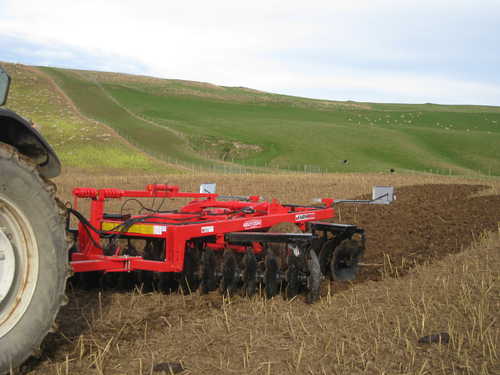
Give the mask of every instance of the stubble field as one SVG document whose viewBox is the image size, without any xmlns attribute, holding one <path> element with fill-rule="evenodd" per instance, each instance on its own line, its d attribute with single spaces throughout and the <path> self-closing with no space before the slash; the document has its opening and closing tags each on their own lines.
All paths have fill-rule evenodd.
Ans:
<svg viewBox="0 0 500 375">
<path fill-rule="evenodd" d="M 389 206 L 337 205 L 335 222 L 355 224 L 364 228 L 367 234 L 366 265 L 355 280 L 340 282 L 324 281 L 320 300 L 310 306 L 301 295 L 287 302 L 280 296 L 267 300 L 261 294 L 248 299 L 238 295 L 229 300 L 217 292 L 201 296 L 197 293 L 186 296 L 176 293 L 166 295 L 137 288 L 127 292 L 110 289 L 84 290 L 78 283 L 68 282 L 69 303 L 58 316 L 59 331 L 44 340 L 38 359 L 30 359 L 22 368 L 22 373 L 45 374 L 331 374 L 494 374 L 500 372 L 500 323 L 498 319 L 500 304 L 500 183 L 493 181 L 478 181 L 380 174 L 365 175 L 272 176 L 184 175 L 83 175 L 67 171 L 56 180 L 62 201 L 72 201 L 71 190 L 76 187 L 89 186 L 100 188 L 142 189 L 154 180 L 180 186 L 181 190 L 196 191 L 201 182 L 217 182 L 219 195 L 237 195 L 260 194 L 269 199 L 276 197 L 280 203 L 311 204 L 313 198 L 366 198 L 374 185 L 393 185 L 396 189 L 397 201 Z M 448 344 L 424 344 L 417 342 L 422 336 L 447 332 L 451 338 Z"/>
</svg>

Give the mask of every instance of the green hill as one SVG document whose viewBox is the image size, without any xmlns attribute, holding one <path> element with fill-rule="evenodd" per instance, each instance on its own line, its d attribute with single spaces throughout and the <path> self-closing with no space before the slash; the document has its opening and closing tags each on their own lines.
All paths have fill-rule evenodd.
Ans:
<svg viewBox="0 0 500 375">
<path fill-rule="evenodd" d="M 6 107 L 39 123 L 42 127 L 42 134 L 56 152 L 62 163 L 63 170 L 74 167 L 88 171 L 110 172 L 136 170 L 147 172 L 169 173 L 177 171 L 165 163 L 158 162 L 133 148 L 119 137 L 110 129 L 102 124 L 84 117 L 79 113 L 56 85 L 49 78 L 33 67 L 16 64 L 2 64 L 8 71 L 12 77 L 12 82 Z"/>
<path fill-rule="evenodd" d="M 304 164 L 330 172 L 387 172 L 391 169 L 402 172 L 439 170 L 440 173 L 467 174 L 470 169 L 476 175 L 500 175 L 499 121 L 500 107 L 460 106 L 444 106 L 432 104 L 383 104 L 327 101 L 278 95 L 240 87 L 224 87 L 206 83 L 163 79 L 122 74 L 39 67 L 40 71 L 53 79 L 82 113 L 109 125 L 130 143 L 148 151 L 159 159 L 202 167 L 221 163 L 221 159 L 239 165 L 296 170 L 304 170 Z"/>
</svg>

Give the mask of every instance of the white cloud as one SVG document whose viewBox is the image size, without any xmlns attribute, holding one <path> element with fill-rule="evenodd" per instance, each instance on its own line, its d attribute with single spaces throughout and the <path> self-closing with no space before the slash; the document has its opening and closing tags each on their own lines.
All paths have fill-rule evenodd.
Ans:
<svg viewBox="0 0 500 375">
<path fill-rule="evenodd" d="M 30 62 L 42 61 L 54 65 L 78 64 L 74 68 L 111 69 L 133 73 L 205 81 L 222 85 L 241 86 L 302 96 L 320 97 L 339 100 L 402 101 L 425 102 L 439 100 L 444 103 L 458 101 L 474 104 L 498 104 L 494 95 L 500 86 L 500 78 L 496 72 L 500 59 L 496 41 L 500 28 L 495 16 L 500 13 L 500 3 L 493 0 L 440 0 L 423 0 L 416 3 L 387 0 L 321 1 L 297 1 L 258 0 L 248 3 L 225 0 L 203 1 L 196 0 L 176 1 L 145 0 L 141 2 L 128 0 L 86 1 L 47 0 L 43 2 L 32 0 L 0 0 L 0 36 L 29 46 L 33 50 L 18 51 L 18 55 Z M 0 46 L 0 56 L 15 56 L 15 51 L 7 51 L 5 44 Z M 484 89 L 484 95 L 475 91 Z"/>
</svg>

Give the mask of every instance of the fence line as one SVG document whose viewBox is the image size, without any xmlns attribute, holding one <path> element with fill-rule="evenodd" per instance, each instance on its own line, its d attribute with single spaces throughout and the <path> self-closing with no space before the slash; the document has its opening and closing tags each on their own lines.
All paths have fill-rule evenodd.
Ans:
<svg viewBox="0 0 500 375">
<path fill-rule="evenodd" d="M 405 174 L 411 173 L 413 175 L 417 174 L 418 175 L 436 176 L 453 178 L 470 179 L 484 179 L 499 180 L 500 176 L 492 175 L 490 170 L 487 174 L 485 173 L 481 173 L 481 170 L 475 171 L 469 169 L 467 174 L 461 174 L 453 172 L 453 168 L 436 168 L 432 169 L 419 171 L 414 170 L 410 172 L 406 172 Z"/>
</svg>

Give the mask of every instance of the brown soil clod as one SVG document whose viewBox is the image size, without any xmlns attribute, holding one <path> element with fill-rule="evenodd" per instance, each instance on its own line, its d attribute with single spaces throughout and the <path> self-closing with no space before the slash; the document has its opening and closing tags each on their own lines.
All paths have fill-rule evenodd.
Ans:
<svg viewBox="0 0 500 375">
<path fill-rule="evenodd" d="M 419 344 L 424 344 L 437 343 L 446 344 L 450 342 L 450 336 L 449 334 L 445 332 L 440 332 L 442 333 L 428 335 L 421 338 L 418 341 Z"/>
</svg>

